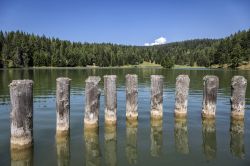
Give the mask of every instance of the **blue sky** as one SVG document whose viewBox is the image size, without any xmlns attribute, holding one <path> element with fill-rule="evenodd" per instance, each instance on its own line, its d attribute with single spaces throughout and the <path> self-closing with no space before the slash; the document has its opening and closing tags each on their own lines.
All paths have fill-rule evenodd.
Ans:
<svg viewBox="0 0 250 166">
<path fill-rule="evenodd" d="M 197 38 L 219 38 L 227 36 L 237 31 L 250 28 L 250 0 L 153 0 L 123 0 L 121 1 L 115 0 L 39 0 L 0 0 L 0 30 L 8 31 L 15 30 L 20 30 L 41 35 L 44 34 L 50 37 L 56 37 L 67 40 L 85 42 L 108 42 L 120 44 L 135 45 L 154 44 L 156 39 L 161 39 L 165 38 L 167 42 L 171 42 Z"/>
</svg>

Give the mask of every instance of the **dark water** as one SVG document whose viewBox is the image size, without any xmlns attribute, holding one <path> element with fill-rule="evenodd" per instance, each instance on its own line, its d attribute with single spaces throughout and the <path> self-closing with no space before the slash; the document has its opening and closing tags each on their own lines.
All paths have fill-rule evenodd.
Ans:
<svg viewBox="0 0 250 166">
<path fill-rule="evenodd" d="M 246 97 L 246 111 L 244 124 L 233 124 L 231 127 L 235 129 L 230 133 L 230 85 L 232 76 L 237 75 L 244 75 L 250 82 L 250 71 L 214 70 L 208 70 L 204 69 L 198 70 L 186 69 L 176 70 L 156 69 L 152 68 L 146 69 L 116 69 L 23 69 L 0 70 L 0 165 L 58 165 L 145 165 L 218 165 L 235 165 L 239 166 L 250 165 L 250 96 L 249 85 Z M 9 148 L 10 127 L 9 118 L 10 106 L 8 85 L 14 79 L 34 79 L 34 148 L 29 151 L 12 154 L 12 160 Z M 116 74 L 118 77 L 117 89 L 118 101 L 118 122 L 116 132 L 110 130 L 105 132 L 104 122 L 104 100 L 103 91 L 100 100 L 100 123 L 99 134 L 97 133 L 84 137 L 83 128 L 84 98 L 84 93 L 85 79 L 91 75 L 95 75 L 102 76 L 107 74 Z M 55 105 L 55 99 L 56 77 L 65 76 L 72 78 L 71 87 L 71 117 L 70 121 L 71 129 L 69 139 L 56 141 L 55 136 L 55 126 L 56 122 Z M 220 80 L 220 87 L 218 93 L 216 118 L 216 122 L 202 122 L 201 118 L 202 92 L 202 77 L 208 74 L 213 74 L 218 76 Z M 132 73 L 138 74 L 139 82 L 139 118 L 138 125 L 126 125 L 125 110 L 125 74 Z M 164 98 L 164 118 L 162 123 L 155 124 L 151 124 L 150 119 L 150 75 L 159 74 L 164 75 L 165 79 Z M 188 117 L 187 121 L 175 121 L 173 114 L 174 108 L 175 86 L 175 80 L 178 75 L 183 73 L 188 74 L 191 79 L 188 108 Z M 100 87 L 103 89 L 103 78 Z"/>
</svg>

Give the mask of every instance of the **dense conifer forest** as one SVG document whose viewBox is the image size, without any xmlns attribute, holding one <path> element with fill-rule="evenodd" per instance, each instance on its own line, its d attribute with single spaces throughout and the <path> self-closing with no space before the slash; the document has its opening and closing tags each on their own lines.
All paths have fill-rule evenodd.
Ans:
<svg viewBox="0 0 250 166">
<path fill-rule="evenodd" d="M 137 65 L 143 63 L 143 61 L 152 62 L 163 65 L 162 66 L 170 69 L 175 64 L 179 65 L 200 66 L 210 67 L 212 65 L 222 66 L 226 64 L 230 67 L 235 68 L 242 64 L 250 61 L 250 29 L 246 31 L 240 31 L 225 38 L 221 39 L 198 39 L 179 42 L 169 43 L 164 45 L 152 46 L 130 46 L 107 43 L 88 43 L 72 42 L 44 36 L 39 36 L 19 31 L 13 32 L 6 32 L 0 31 L 0 67 L 3 68 L 24 67 L 43 66 L 67 67 L 84 66 L 92 65 L 102 67 L 132 65 Z"/>
</svg>

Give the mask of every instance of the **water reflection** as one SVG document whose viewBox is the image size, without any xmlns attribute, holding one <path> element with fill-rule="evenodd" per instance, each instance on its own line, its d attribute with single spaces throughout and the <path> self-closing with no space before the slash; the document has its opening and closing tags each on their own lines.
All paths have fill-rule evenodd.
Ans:
<svg viewBox="0 0 250 166">
<path fill-rule="evenodd" d="M 202 128 L 203 146 L 203 151 L 207 160 L 210 160 L 215 158 L 216 156 L 217 147 L 216 142 L 216 128 L 215 119 L 205 119 L 203 120 L 202 121 Z"/>
<path fill-rule="evenodd" d="M 154 157 L 158 157 L 160 156 L 162 152 L 163 142 L 163 137 L 162 132 L 163 134 L 162 120 L 152 120 L 151 118 L 151 136 L 150 134 L 151 142 L 151 146 L 150 148 L 151 152 L 151 156 Z"/>
<path fill-rule="evenodd" d="M 244 159 L 245 155 L 244 142 L 244 121 L 231 120 L 230 129 L 230 137 L 231 135 L 230 143 L 230 150 L 233 156 L 237 157 L 241 159 Z"/>
<path fill-rule="evenodd" d="M 57 165 L 60 166 L 69 166 L 70 164 L 70 140 L 69 136 L 62 137 L 58 136 L 56 137 L 56 141 L 57 157 Z"/>
<path fill-rule="evenodd" d="M 137 137 L 138 123 L 137 121 L 133 122 L 131 122 L 127 121 L 126 124 L 126 154 L 128 162 L 130 165 L 135 164 L 137 164 Z"/>
<path fill-rule="evenodd" d="M 95 128 L 91 129 L 84 129 L 84 133 L 85 149 L 85 165 L 88 166 L 100 166 L 101 164 L 101 154 L 99 144 L 99 137 L 98 128 Z"/>
<path fill-rule="evenodd" d="M 104 136 L 105 140 L 104 145 L 105 161 L 105 164 L 108 166 L 116 166 L 117 164 L 117 144 L 116 129 L 116 125 L 106 125 L 105 128 L 105 132 Z"/>
<path fill-rule="evenodd" d="M 177 152 L 183 154 L 187 154 L 189 153 L 188 136 L 187 119 L 185 118 L 175 118 L 174 132 L 175 142 L 175 148 Z"/>
<path fill-rule="evenodd" d="M 11 166 L 32 166 L 33 164 L 33 147 L 24 149 L 16 150 L 11 149 Z"/>
</svg>

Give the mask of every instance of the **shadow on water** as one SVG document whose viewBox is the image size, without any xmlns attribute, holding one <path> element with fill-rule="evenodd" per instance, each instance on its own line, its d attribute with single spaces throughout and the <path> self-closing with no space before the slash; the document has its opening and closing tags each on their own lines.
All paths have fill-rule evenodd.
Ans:
<svg viewBox="0 0 250 166">
<path fill-rule="evenodd" d="M 245 158 L 244 138 L 244 121 L 240 121 L 234 120 L 231 119 L 230 128 L 230 138 L 231 136 L 230 143 L 230 151 L 232 155 L 238 158 L 243 159 Z"/>
<path fill-rule="evenodd" d="M 62 137 L 64 136 L 60 137 L 56 137 L 56 143 L 57 159 L 57 165 L 60 166 L 69 166 L 70 164 L 70 138 L 71 137 L 67 136 Z"/>
<path fill-rule="evenodd" d="M 33 166 L 33 147 L 24 149 L 16 150 L 11 150 L 11 166 Z"/>
<path fill-rule="evenodd" d="M 127 120 L 126 125 L 126 156 L 129 164 L 132 165 L 137 164 L 137 136 L 138 124 L 137 120 L 136 122 L 128 122 Z"/>
<path fill-rule="evenodd" d="M 211 160 L 216 158 L 217 147 L 216 138 L 216 126 L 215 119 L 205 119 L 203 120 L 202 121 L 202 128 L 203 146 L 203 151 L 205 156 L 207 160 Z"/>
<path fill-rule="evenodd" d="M 185 154 L 189 154 L 188 136 L 187 119 L 185 118 L 175 118 L 174 132 L 175 144 L 175 148 L 178 153 Z"/>
<path fill-rule="evenodd" d="M 163 129 L 162 122 L 164 121 L 160 120 L 151 120 L 151 134 L 150 132 L 151 144 L 150 148 L 151 156 L 154 157 L 160 157 L 162 153 L 163 143 Z"/>
</svg>

